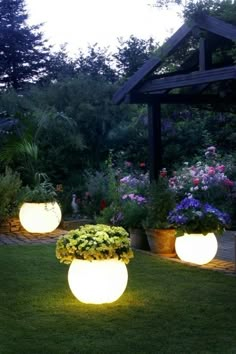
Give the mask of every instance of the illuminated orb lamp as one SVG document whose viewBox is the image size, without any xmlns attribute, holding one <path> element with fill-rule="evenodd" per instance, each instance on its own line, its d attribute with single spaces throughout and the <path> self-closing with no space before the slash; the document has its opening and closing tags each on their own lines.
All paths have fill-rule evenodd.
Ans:
<svg viewBox="0 0 236 354">
<path fill-rule="evenodd" d="M 184 234 L 184 236 L 177 237 L 175 242 L 175 246 L 176 252 L 179 258 L 183 261 L 193 263 L 200 265 L 206 264 L 210 262 L 215 256 L 217 252 L 218 247 L 218 243 L 216 238 L 213 233 L 208 233 L 207 235 L 197 234 Z"/>
<path fill-rule="evenodd" d="M 85 260 L 74 259 L 69 267 L 68 278 L 69 286 L 74 296 L 80 301 L 87 304 L 101 304 L 114 302 L 122 295 L 126 288 L 128 280 L 128 272 L 125 263 L 116 259 L 98 260 L 89 261 Z"/>
<path fill-rule="evenodd" d="M 61 210 L 57 202 L 48 202 L 46 203 L 24 203 L 20 209 L 19 217 L 21 224 L 24 228 L 26 230 L 31 233 L 47 233 L 51 232 L 57 228 L 60 223 L 61 219 Z"/>
</svg>

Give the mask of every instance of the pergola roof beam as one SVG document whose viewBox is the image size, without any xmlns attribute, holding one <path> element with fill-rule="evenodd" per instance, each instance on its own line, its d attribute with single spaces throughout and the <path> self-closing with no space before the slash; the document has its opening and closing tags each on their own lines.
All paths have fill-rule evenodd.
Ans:
<svg viewBox="0 0 236 354">
<path fill-rule="evenodd" d="M 189 74 L 177 75 L 171 77 L 167 77 L 153 80 L 147 82 L 139 88 L 138 92 L 146 93 L 150 93 L 154 91 L 160 90 L 164 90 L 178 88 L 195 85 L 206 84 L 219 81 L 232 79 L 236 79 L 236 66 L 231 66 L 217 69 L 202 71 L 197 71 Z"/>
<path fill-rule="evenodd" d="M 182 41 L 190 34 L 192 29 L 194 25 L 189 25 L 183 24 L 175 34 L 161 47 L 161 51 L 159 57 L 152 58 L 147 61 L 114 95 L 113 98 L 114 103 L 119 104 L 124 98 L 125 94 L 133 89 L 140 81 L 144 77 L 155 70 L 162 62 L 165 57 L 171 54 Z"/>
</svg>

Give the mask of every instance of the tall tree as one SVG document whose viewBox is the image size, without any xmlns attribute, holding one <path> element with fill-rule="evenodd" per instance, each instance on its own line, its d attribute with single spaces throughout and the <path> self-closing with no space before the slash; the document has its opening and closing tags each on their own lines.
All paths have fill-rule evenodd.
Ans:
<svg viewBox="0 0 236 354">
<path fill-rule="evenodd" d="M 153 53 L 157 49 L 157 45 L 152 38 L 147 39 L 149 40 L 139 39 L 131 34 L 128 40 L 123 40 L 123 38 L 119 38 L 119 45 L 117 53 L 113 54 L 116 61 L 116 65 L 120 76 L 125 77 L 129 77 L 136 72 Z"/>
<path fill-rule="evenodd" d="M 7 88 L 12 87 L 15 89 L 19 89 L 26 83 L 32 83 L 36 81 L 41 77 L 45 75 L 46 68 L 45 66 L 49 53 L 49 49 L 40 31 L 41 25 L 37 25 L 31 26 L 27 25 L 28 14 L 27 13 L 24 0 L 0 0 L 0 88 Z"/>
<path fill-rule="evenodd" d="M 78 73 L 88 75 L 95 79 L 96 78 L 100 79 L 101 77 L 110 82 L 115 82 L 117 77 L 115 71 L 112 67 L 112 59 L 108 52 L 107 48 L 99 48 L 96 43 L 94 46 L 88 46 L 88 53 L 84 54 L 80 49 L 79 55 L 76 61 L 77 63 L 77 69 Z"/>
<path fill-rule="evenodd" d="M 58 51 L 51 53 L 49 59 L 47 63 L 47 76 L 43 77 L 41 81 L 40 82 L 41 84 L 45 84 L 47 85 L 48 83 L 57 81 L 62 80 L 66 78 L 73 78 L 76 74 L 76 65 L 75 61 L 71 58 L 69 56 L 67 52 L 66 44 L 63 44 Z"/>
</svg>

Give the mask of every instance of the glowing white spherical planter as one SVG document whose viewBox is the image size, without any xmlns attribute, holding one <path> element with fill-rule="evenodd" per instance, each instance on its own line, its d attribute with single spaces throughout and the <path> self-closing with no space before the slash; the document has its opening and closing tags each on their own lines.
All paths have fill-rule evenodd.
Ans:
<svg viewBox="0 0 236 354">
<path fill-rule="evenodd" d="M 84 303 L 91 304 L 97 304 L 110 303 L 115 301 L 122 295 L 126 288 L 128 280 L 128 274 L 126 266 L 123 262 L 115 259 L 99 260 L 95 260 L 91 261 L 74 259 L 70 266 L 68 274 L 68 280 L 71 291 L 78 300 Z"/>
<path fill-rule="evenodd" d="M 193 263 L 200 265 L 206 264 L 210 262 L 215 256 L 217 252 L 218 247 L 218 243 L 216 238 L 213 233 L 208 233 L 207 235 L 197 234 L 184 234 L 184 236 L 177 237 L 175 242 L 175 246 L 176 252 L 179 258 L 183 261 Z"/>
<path fill-rule="evenodd" d="M 58 203 L 54 202 L 48 202 L 46 203 L 24 203 L 20 209 L 19 218 L 22 225 L 28 232 L 33 233 L 46 233 L 51 232 L 57 228 L 60 223 L 61 219 L 61 211 Z"/>
</svg>

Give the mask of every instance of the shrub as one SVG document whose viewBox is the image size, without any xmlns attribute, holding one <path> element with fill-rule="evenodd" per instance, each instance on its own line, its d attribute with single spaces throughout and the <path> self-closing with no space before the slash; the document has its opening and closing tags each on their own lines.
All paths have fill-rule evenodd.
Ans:
<svg viewBox="0 0 236 354">
<path fill-rule="evenodd" d="M 160 176 L 158 182 L 150 184 L 150 187 L 147 208 L 147 216 L 143 223 L 144 228 L 159 229 L 166 229 L 170 227 L 170 223 L 168 221 L 168 216 L 169 212 L 173 209 L 176 203 L 175 198 L 175 192 L 169 188 L 168 183 L 168 178 Z"/>
<path fill-rule="evenodd" d="M 200 233 L 205 235 L 210 232 L 213 232 L 217 234 L 222 234 L 226 226 L 228 226 L 230 222 L 229 214 L 223 212 L 211 205 L 207 203 L 202 203 L 198 200 L 192 197 L 186 197 L 171 211 L 168 217 L 168 221 L 177 229 L 177 236 L 181 236 L 185 233 Z"/>
<path fill-rule="evenodd" d="M 18 205 L 18 198 L 20 191 L 22 183 L 22 182 L 18 173 L 14 173 L 10 168 L 6 168 L 5 173 L 0 175 L 0 221 L 1 221 L 7 218 L 7 217 L 15 215 L 17 213 Z"/>
<path fill-rule="evenodd" d="M 56 257 L 63 263 L 70 264 L 75 259 L 81 259 L 90 261 L 116 258 L 126 263 L 134 256 L 130 246 L 130 242 L 126 230 L 121 227 L 115 227 L 99 224 L 97 225 L 84 225 L 75 230 L 72 230 L 67 234 L 58 239 L 56 247 Z"/>
</svg>

